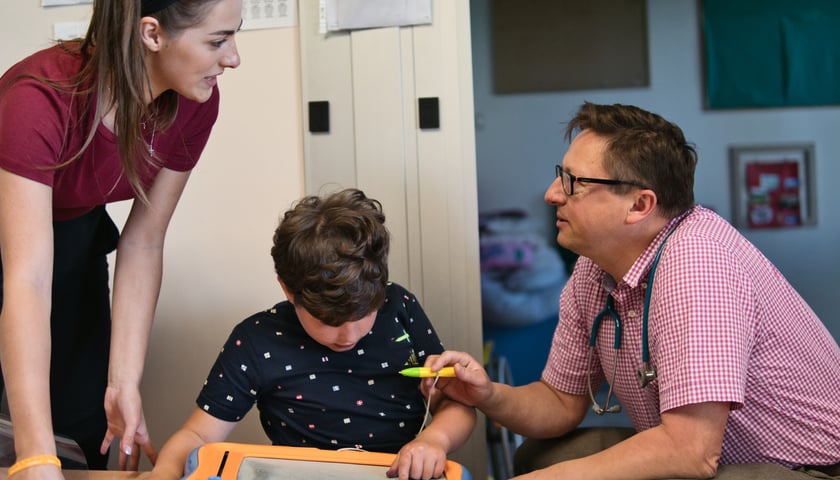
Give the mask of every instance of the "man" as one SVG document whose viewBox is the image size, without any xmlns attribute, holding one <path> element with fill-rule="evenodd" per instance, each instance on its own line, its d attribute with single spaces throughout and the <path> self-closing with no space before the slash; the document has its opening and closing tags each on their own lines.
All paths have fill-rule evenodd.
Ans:
<svg viewBox="0 0 840 480">
<path fill-rule="evenodd" d="M 659 116 L 632 106 L 584 104 L 567 126 L 567 140 L 577 132 L 544 199 L 556 208 L 558 244 L 581 255 L 560 297 L 560 318 L 541 381 L 518 387 L 491 382 L 480 363 L 465 353 L 448 351 L 426 362 L 434 370 L 454 364 L 457 378 L 424 384 L 468 405 L 476 406 L 492 419 L 529 438 L 517 453 L 517 473 L 531 472 L 521 478 L 651 479 L 656 478 L 811 478 L 808 474 L 840 476 L 840 412 L 836 398 L 840 388 L 840 348 L 811 309 L 768 259 L 719 215 L 694 203 L 693 186 L 696 153 L 679 128 Z M 616 412 L 615 396 L 632 419 L 635 431 L 575 431 L 591 404 L 597 413 Z M 605 380 L 610 386 L 608 397 L 598 402 L 593 394 Z"/>
</svg>

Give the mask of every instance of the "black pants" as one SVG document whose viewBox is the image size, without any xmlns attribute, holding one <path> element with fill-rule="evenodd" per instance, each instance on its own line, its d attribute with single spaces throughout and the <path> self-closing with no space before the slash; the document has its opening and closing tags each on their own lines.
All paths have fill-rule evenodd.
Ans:
<svg viewBox="0 0 840 480">
<path fill-rule="evenodd" d="M 108 455 L 100 455 L 99 450 L 107 428 L 104 406 L 104 397 L 107 379 L 111 327 L 109 277 L 106 254 L 115 249 L 119 231 L 102 206 L 79 218 L 67 221 L 54 222 L 54 261 L 51 320 L 51 360 L 50 381 L 52 420 L 55 433 L 71 438 L 79 444 L 85 454 L 89 469 L 107 469 Z M 4 391 L 0 374 L 0 394 Z M 3 300 L 0 289 L 0 309 Z M 2 266 L 0 266 L 0 280 L 2 280 Z"/>
<path fill-rule="evenodd" d="M 620 442 L 637 433 L 632 428 L 610 427 L 600 428 L 581 428 L 573 431 L 562 437 L 542 440 L 526 439 L 517 449 L 514 456 L 514 474 L 519 475 L 550 466 L 557 463 L 594 454 Z M 717 480 L 789 480 L 840 479 L 840 464 L 829 466 L 801 467 L 795 470 L 791 470 L 780 465 L 770 464 L 731 464 L 719 466 L 715 478 Z"/>
</svg>

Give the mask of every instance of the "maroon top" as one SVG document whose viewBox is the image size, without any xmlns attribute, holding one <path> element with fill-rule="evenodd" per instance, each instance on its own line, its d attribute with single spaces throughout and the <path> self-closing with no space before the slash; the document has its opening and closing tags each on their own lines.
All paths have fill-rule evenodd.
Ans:
<svg viewBox="0 0 840 480">
<path fill-rule="evenodd" d="M 37 52 L 11 67 L 0 80 L 0 168 L 46 185 L 53 187 L 53 214 L 55 220 L 66 220 L 78 217 L 99 205 L 135 198 L 135 194 L 122 172 L 115 134 L 100 123 L 93 140 L 81 157 L 67 165 L 56 168 L 77 153 L 89 132 L 88 123 L 96 106 L 85 107 L 84 97 L 60 91 L 30 78 L 18 77 L 26 74 L 59 81 L 69 78 L 79 70 L 82 57 L 58 45 Z M 219 94 L 217 86 L 210 99 L 202 104 L 180 97 L 177 118 L 166 131 L 157 131 L 154 125 L 146 125 L 146 143 L 152 143 L 157 161 L 142 178 L 143 185 L 148 189 L 162 166 L 177 171 L 188 171 L 196 165 L 218 115 Z"/>
</svg>

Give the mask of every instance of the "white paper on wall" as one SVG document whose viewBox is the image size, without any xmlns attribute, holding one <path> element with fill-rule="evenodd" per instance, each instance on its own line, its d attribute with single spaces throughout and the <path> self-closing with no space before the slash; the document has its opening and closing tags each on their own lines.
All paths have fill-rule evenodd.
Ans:
<svg viewBox="0 0 840 480">
<path fill-rule="evenodd" d="M 432 0 L 324 0 L 326 23 L 326 30 L 330 31 L 428 24 L 432 23 Z"/>
<path fill-rule="evenodd" d="M 296 0 L 243 0 L 243 30 L 248 30 L 291 27 L 297 25 L 297 5 Z"/>
</svg>

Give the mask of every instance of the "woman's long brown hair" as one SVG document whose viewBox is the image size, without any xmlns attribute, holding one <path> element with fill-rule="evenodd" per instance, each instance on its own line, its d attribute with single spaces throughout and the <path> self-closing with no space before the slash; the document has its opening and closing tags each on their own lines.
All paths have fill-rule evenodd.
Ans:
<svg viewBox="0 0 840 480">
<path fill-rule="evenodd" d="M 171 125 L 177 114 L 179 95 L 173 90 L 166 90 L 149 105 L 146 100 L 152 88 L 144 60 L 146 52 L 140 36 L 141 0 L 94 0 L 91 20 L 85 38 L 61 42 L 62 47 L 68 51 L 82 56 L 81 69 L 69 79 L 53 79 L 30 77 L 63 92 L 71 94 L 74 102 L 82 102 L 81 108 L 70 109 L 85 114 L 93 109 L 93 117 L 86 119 L 76 119 L 75 123 L 88 131 L 81 149 L 55 168 L 62 167 L 78 159 L 93 141 L 97 128 L 106 113 L 115 108 L 114 129 L 117 140 L 118 152 L 124 174 L 138 198 L 148 204 L 148 198 L 142 183 L 142 176 L 156 160 L 144 137 L 144 129 L 165 130 Z M 171 37 L 179 35 L 183 30 L 201 23 L 210 8 L 221 0 L 179 0 L 162 10 L 149 15 L 158 19 L 162 29 Z"/>
</svg>

